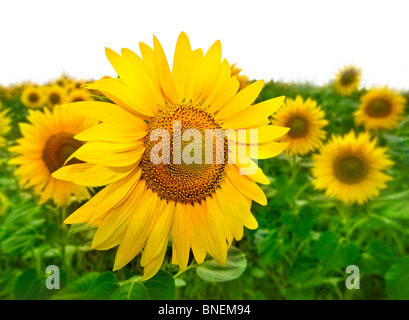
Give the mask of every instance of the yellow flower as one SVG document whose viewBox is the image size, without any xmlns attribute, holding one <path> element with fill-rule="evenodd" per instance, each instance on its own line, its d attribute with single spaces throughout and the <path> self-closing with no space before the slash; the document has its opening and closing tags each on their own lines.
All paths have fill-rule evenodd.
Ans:
<svg viewBox="0 0 409 320">
<path fill-rule="evenodd" d="M 10 202 L 9 200 L 4 194 L 0 192 L 0 217 L 6 213 L 8 208 L 10 204 Z"/>
<path fill-rule="evenodd" d="M 88 91 L 83 89 L 73 89 L 68 95 L 66 101 L 68 103 L 72 102 L 85 101 L 91 101 L 93 100 L 90 95 Z"/>
<path fill-rule="evenodd" d="M 90 198 L 90 194 L 86 187 L 73 184 L 75 183 L 58 180 L 52 177 L 51 173 L 63 166 L 64 163 L 73 152 L 83 144 L 79 141 L 75 140 L 73 136 L 82 131 L 96 124 L 96 121 L 72 114 L 55 106 L 52 112 L 46 108 L 42 111 L 38 111 L 30 110 L 27 118 L 30 123 L 20 123 L 19 126 L 23 137 L 17 140 L 17 145 L 10 148 L 10 151 L 18 155 L 8 162 L 19 166 L 15 172 L 19 179 L 20 184 L 25 186 L 25 188 L 34 187 L 34 193 L 40 196 L 40 204 L 52 199 L 57 206 L 64 206 L 69 205 L 72 201 L 72 195 L 74 195 L 77 201 Z M 76 163 L 79 161 L 73 158 L 69 163 Z"/>
<path fill-rule="evenodd" d="M 66 90 L 72 87 L 72 83 L 73 83 L 72 79 L 66 74 L 62 74 L 61 76 L 52 83 L 52 86 L 58 86 L 65 89 Z"/>
<path fill-rule="evenodd" d="M 60 105 L 66 102 L 66 97 L 67 93 L 66 89 L 56 85 L 55 85 L 48 87 L 46 90 L 46 99 L 47 105 L 51 108 L 52 108 L 56 105 Z"/>
<path fill-rule="evenodd" d="M 285 152 L 288 156 L 298 155 L 304 155 L 320 147 L 326 135 L 325 131 L 321 129 L 328 124 L 328 121 L 324 119 L 325 115 L 324 111 L 316 104 L 318 103 L 310 98 L 308 98 L 305 102 L 301 96 L 297 96 L 295 99 L 287 98 L 284 105 L 273 117 L 272 121 L 274 125 L 286 127 L 290 128 L 289 132 L 280 139 L 280 141 L 291 143 Z"/>
<path fill-rule="evenodd" d="M 34 108 L 40 108 L 44 106 L 45 102 L 45 97 L 43 88 L 39 87 L 30 86 L 26 86 L 23 90 L 21 94 L 21 101 L 25 107 L 36 109 Z"/>
<path fill-rule="evenodd" d="M 6 141 L 5 140 L 2 136 L 7 134 L 11 129 L 11 120 L 8 116 L 7 114 L 7 110 L 2 110 L 0 109 L 0 147 L 6 146 L 5 145 Z M 0 102 L 0 106 L 1 108 L 1 100 Z"/>
<path fill-rule="evenodd" d="M 98 226 L 92 245 L 94 249 L 105 250 L 118 246 L 113 270 L 123 268 L 143 249 L 141 264 L 144 269 L 144 280 L 152 277 L 162 265 L 168 244 L 169 232 L 172 237 L 172 262 L 184 270 L 187 266 L 191 249 L 197 262 L 202 264 L 208 251 L 219 264 L 225 264 L 228 249 L 233 239 L 240 240 L 243 235 L 243 226 L 254 230 L 258 225 L 250 210 L 252 200 L 266 206 L 267 200 L 263 191 L 256 183 L 270 183 L 255 162 L 238 161 L 234 164 L 226 158 L 234 157 L 221 131 L 225 129 L 257 128 L 258 145 L 252 138 L 235 150 L 239 157 L 251 150 L 250 145 L 258 147 L 258 159 L 266 159 L 280 154 L 288 144 L 272 141 L 285 133 L 288 129 L 269 125 L 268 117 L 281 106 L 284 96 L 252 105 L 263 87 L 264 81 L 257 81 L 239 92 L 239 82 L 231 73 L 231 66 L 222 57 L 220 41 L 216 41 L 204 56 L 201 49 L 192 51 L 187 34 L 181 33 L 177 42 L 171 71 L 160 43 L 155 36 L 153 49 L 140 42 L 142 58 L 129 49 L 121 49 L 122 56 L 106 48 L 106 55 L 120 77 L 101 79 L 86 86 L 103 93 L 116 104 L 96 101 L 78 102 L 63 106 L 66 110 L 102 121 L 99 125 L 78 134 L 76 138 L 87 142 L 73 154 L 76 158 L 86 162 L 63 167 L 52 175 L 57 178 L 89 186 L 107 186 L 83 206 L 66 219 L 66 223 L 85 223 Z M 191 143 L 181 136 L 189 130 L 197 134 Z M 203 150 L 206 146 L 209 152 L 203 162 Z M 216 132 L 215 136 L 206 136 L 206 131 Z M 228 136 L 234 141 L 236 130 Z M 219 147 L 212 149 L 214 139 Z M 190 162 L 194 148 L 194 161 Z M 205 144 L 200 143 L 205 135 Z"/>
<path fill-rule="evenodd" d="M 352 130 L 351 132 L 343 137 L 336 135 L 325 145 L 321 148 L 320 153 L 313 155 L 313 164 L 312 173 L 314 177 L 313 184 L 317 190 L 326 190 L 325 193 L 328 197 L 335 197 L 339 200 L 345 203 L 353 203 L 364 204 L 367 200 L 379 195 L 381 189 L 387 188 L 385 182 L 392 179 L 391 177 L 382 172 L 392 166 L 393 162 L 390 161 L 386 153 L 387 148 L 376 147 L 377 140 L 371 138 L 368 132 L 360 133 L 357 137 Z"/>
<path fill-rule="evenodd" d="M 403 96 L 394 91 L 386 87 L 382 88 L 376 88 L 369 90 L 366 94 L 361 97 L 361 103 L 358 109 L 354 114 L 354 120 L 357 125 L 363 125 L 366 130 L 391 130 L 397 127 L 399 123 L 403 118 L 403 116 L 406 100 Z"/>
<path fill-rule="evenodd" d="M 343 69 L 339 71 L 335 78 L 334 89 L 340 94 L 344 96 L 350 95 L 352 92 L 356 91 L 361 81 L 362 70 L 354 66 L 348 66 Z"/>
<path fill-rule="evenodd" d="M 250 80 L 247 75 L 244 74 L 240 75 L 242 69 L 237 67 L 237 63 L 234 63 L 231 67 L 231 76 L 235 76 L 239 82 L 240 84 L 239 90 L 241 90 L 248 86 L 250 84 Z"/>
</svg>

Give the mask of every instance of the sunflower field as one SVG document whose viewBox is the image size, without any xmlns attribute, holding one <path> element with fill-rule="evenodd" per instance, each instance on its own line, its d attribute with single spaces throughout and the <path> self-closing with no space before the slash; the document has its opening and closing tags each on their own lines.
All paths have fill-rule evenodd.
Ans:
<svg viewBox="0 0 409 320">
<path fill-rule="evenodd" d="M 199 49 L 191 51 L 188 37 L 183 32 L 177 41 L 173 65 L 168 63 L 156 37 L 153 48 L 141 43 L 141 57 L 127 48 L 119 54 L 106 48 L 106 55 L 118 74 L 118 78 L 77 79 L 64 75 L 47 83 L 22 83 L 0 87 L 0 300 L 366 300 L 409 299 L 409 91 L 397 91 L 387 86 L 368 88 L 361 85 L 362 71 L 356 66 L 345 66 L 322 86 L 311 83 L 288 83 L 248 78 L 239 66 L 221 59 L 221 44 L 217 41 L 205 54 Z M 204 137 L 206 129 L 257 129 L 258 156 L 247 167 L 242 163 L 175 163 L 176 154 L 162 147 L 158 159 L 169 153 L 173 162 L 153 162 L 152 155 L 159 142 L 151 137 L 158 129 L 165 130 L 173 143 L 177 142 L 176 126 L 182 129 L 194 129 Z M 190 148 L 183 159 L 205 147 L 188 144 L 184 138 L 179 148 Z M 230 159 L 232 152 L 224 137 L 222 160 Z M 247 156 L 254 143 L 245 142 Z M 244 174 L 254 164 L 257 170 Z"/>
</svg>

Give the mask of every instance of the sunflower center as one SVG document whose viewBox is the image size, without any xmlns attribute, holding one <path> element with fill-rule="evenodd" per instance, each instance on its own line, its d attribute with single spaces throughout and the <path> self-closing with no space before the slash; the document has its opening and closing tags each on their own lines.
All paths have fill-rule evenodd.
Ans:
<svg viewBox="0 0 409 320">
<path fill-rule="evenodd" d="M 172 106 L 165 106 L 160 112 L 149 124 L 148 131 L 144 141 L 146 149 L 141 161 L 142 177 L 145 181 L 148 188 L 157 193 L 163 199 L 178 202 L 185 204 L 199 202 L 216 191 L 224 177 L 228 154 L 227 140 L 223 135 L 220 124 L 203 108 L 189 104 L 181 104 Z M 161 133 L 159 137 L 154 135 L 158 132 Z"/>
<path fill-rule="evenodd" d="M 369 103 L 366 109 L 366 113 L 370 116 L 373 117 L 377 117 L 379 118 L 387 116 L 391 111 L 391 105 L 387 100 L 383 99 L 376 99 Z"/>
<path fill-rule="evenodd" d="M 297 138 L 305 136 L 308 132 L 308 124 L 306 120 L 302 117 L 297 116 L 291 119 L 287 122 L 286 126 L 291 128 L 288 134 L 291 138 Z"/>
<path fill-rule="evenodd" d="M 53 104 L 59 104 L 61 99 L 60 95 L 57 93 L 51 93 L 49 97 L 50 102 Z"/>
<path fill-rule="evenodd" d="M 367 169 L 364 162 L 358 157 L 354 155 L 343 157 L 334 162 L 334 172 L 336 177 L 341 181 L 345 183 L 352 184 L 357 183 L 361 181 L 366 177 L 367 173 Z"/>
<path fill-rule="evenodd" d="M 33 92 L 28 95 L 28 100 L 32 103 L 36 103 L 39 99 L 39 97 L 37 93 Z"/>
<path fill-rule="evenodd" d="M 62 167 L 67 159 L 80 147 L 83 146 L 81 142 L 73 138 L 74 134 L 63 132 L 61 132 L 54 135 L 50 138 L 48 140 L 43 151 L 43 155 L 42 157 L 47 167 L 51 173 Z M 67 164 L 81 163 L 78 159 L 72 158 Z"/>
<path fill-rule="evenodd" d="M 357 74 L 356 70 L 352 69 L 347 69 L 349 70 L 344 71 L 341 76 L 340 82 L 344 85 L 348 85 L 354 82 L 356 78 Z"/>
</svg>

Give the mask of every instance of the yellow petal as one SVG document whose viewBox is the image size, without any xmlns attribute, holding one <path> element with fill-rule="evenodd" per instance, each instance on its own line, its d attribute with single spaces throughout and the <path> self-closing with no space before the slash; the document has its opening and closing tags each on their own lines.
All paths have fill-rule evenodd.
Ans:
<svg viewBox="0 0 409 320">
<path fill-rule="evenodd" d="M 162 201 L 164 204 L 161 205 L 160 215 L 157 220 L 150 234 L 141 259 L 141 266 L 144 267 L 148 264 L 153 260 L 159 256 L 164 245 L 168 243 L 168 240 L 171 226 L 172 226 L 176 204 L 172 201 L 168 203 Z"/>
<path fill-rule="evenodd" d="M 145 148 L 142 141 L 124 143 L 93 141 L 91 141 L 86 143 L 74 152 L 67 161 L 74 157 L 80 160 L 103 166 L 121 167 L 135 164 L 139 162 L 145 150 Z"/>
<path fill-rule="evenodd" d="M 188 219 L 186 219 L 185 214 L 185 205 L 177 203 L 171 232 L 172 236 L 172 246 L 173 244 L 172 257 L 173 263 L 178 264 L 181 270 L 185 270 L 188 262 L 190 250 L 190 232 L 193 231 L 188 223 Z"/>
<path fill-rule="evenodd" d="M 92 224 L 106 214 L 113 207 L 120 206 L 127 201 L 130 196 L 134 191 L 136 187 L 142 187 L 138 184 L 141 174 L 141 169 L 137 168 L 134 172 L 122 179 L 109 185 L 100 191 L 92 198 L 68 217 L 64 222 L 67 224 L 82 223 L 84 222 Z"/>
<path fill-rule="evenodd" d="M 153 193 L 147 189 L 139 200 L 140 200 L 134 208 L 137 208 L 132 217 L 125 234 L 117 250 L 113 269 L 114 271 L 120 269 L 132 260 L 142 249 L 153 227 L 153 223 L 156 219 L 158 202 L 161 201 L 155 193 Z"/>
<path fill-rule="evenodd" d="M 221 265 L 225 265 L 227 257 L 226 226 L 225 220 L 221 212 L 220 206 L 215 199 L 211 198 L 207 198 L 207 220 L 208 240 L 209 252 L 216 261 Z"/>
<path fill-rule="evenodd" d="M 231 99 L 219 110 L 215 116 L 215 119 L 221 121 L 228 119 L 234 116 L 241 111 L 246 109 L 250 107 L 250 106 L 255 100 L 258 96 L 262 89 L 264 85 L 264 81 L 262 79 L 251 84 L 240 91 Z"/>
<path fill-rule="evenodd" d="M 147 93 L 140 93 L 136 92 L 133 88 L 127 87 L 124 82 L 120 79 L 116 78 L 105 78 L 96 81 L 93 83 L 86 85 L 86 88 L 100 91 L 101 92 L 117 104 L 119 105 L 127 111 L 140 117 L 149 120 L 155 113 L 156 106 L 146 102 L 145 95 Z"/>
<path fill-rule="evenodd" d="M 132 122 L 120 122 L 114 123 L 102 123 L 87 129 L 78 134 L 74 136 L 75 139 L 83 141 L 88 141 L 95 140 L 99 141 L 118 142 L 130 142 L 135 141 L 142 138 L 147 134 L 146 125 L 144 125 L 145 128 L 139 128 L 135 126 Z"/>
<path fill-rule="evenodd" d="M 249 107 L 238 113 L 234 115 L 234 117 L 229 118 L 224 121 L 223 126 L 225 128 L 249 128 L 258 127 L 260 122 L 265 120 L 279 109 L 282 105 L 286 97 L 282 96 L 276 98 L 267 100 Z"/>
<path fill-rule="evenodd" d="M 81 163 L 79 164 L 75 164 L 62 167 L 53 173 L 52 174 L 52 178 L 68 181 L 74 182 L 76 184 L 84 186 L 94 186 L 92 187 L 103 186 L 112 183 L 121 179 L 125 177 L 132 172 L 136 165 L 122 168 L 106 167 L 89 163 Z"/>
<path fill-rule="evenodd" d="M 239 174 L 236 170 L 231 170 L 227 172 L 227 177 L 236 188 L 243 194 L 249 198 L 257 202 L 262 205 L 267 205 L 267 199 L 262 189 L 254 182 L 249 179 L 245 176 Z"/>
</svg>

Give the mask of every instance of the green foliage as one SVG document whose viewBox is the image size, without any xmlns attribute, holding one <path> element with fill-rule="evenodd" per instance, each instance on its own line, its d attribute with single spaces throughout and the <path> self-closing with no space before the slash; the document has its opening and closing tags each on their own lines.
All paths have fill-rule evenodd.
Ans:
<svg viewBox="0 0 409 320">
<path fill-rule="evenodd" d="M 96 228 L 82 224 L 67 226 L 62 223 L 66 215 L 50 203 L 39 206 L 30 189 L 21 189 L 13 175 L 14 167 L 8 164 L 11 155 L 6 148 L 1 149 L 0 176 L 0 199 L 4 199 L 0 205 L 0 299 L 110 300 L 183 299 L 290 299 L 303 300 L 324 299 L 409 299 L 409 156 L 409 117 L 406 109 L 406 117 L 395 131 L 375 133 L 379 145 L 387 148 L 394 165 L 387 173 L 393 178 L 379 196 L 363 205 L 344 205 L 314 189 L 311 182 L 311 155 L 292 159 L 284 155 L 260 161 L 259 165 L 270 180 L 271 184 L 261 186 L 267 197 L 268 206 L 252 205 L 252 212 L 260 223 L 257 230 L 244 230 L 243 240 L 233 243 L 228 255 L 226 266 L 220 266 L 211 257 L 198 266 L 192 256 L 186 271 L 180 272 L 171 262 L 171 249 L 167 252 L 162 269 L 152 279 L 141 281 L 142 270 L 137 257 L 121 270 L 111 272 L 115 257 L 115 250 L 97 251 L 91 249 L 91 244 Z M 351 115 L 357 108 L 365 89 L 346 97 L 339 96 L 330 86 L 321 87 L 308 84 L 272 82 L 266 84 L 256 102 L 283 95 L 294 98 L 298 95 L 316 100 L 326 113 L 328 137 L 332 134 L 344 134 L 352 130 L 363 130 L 355 125 Z M 10 147 L 20 135 L 18 123 L 26 120 L 27 110 L 21 105 L 18 94 L 8 97 L 0 89 L 0 98 L 12 117 L 12 129 L 6 137 Z M 345 282 L 348 276 L 345 271 L 350 264 L 360 268 L 360 290 L 346 289 Z M 60 289 L 47 289 L 45 268 L 53 264 L 60 268 Z M 67 215 L 78 208 L 79 204 L 67 208 Z"/>
<path fill-rule="evenodd" d="M 213 282 L 221 282 L 230 281 L 239 278 L 247 267 L 247 261 L 244 254 L 240 250 L 235 247 L 231 247 L 228 253 L 225 267 L 220 265 L 213 259 L 207 260 L 199 266 L 198 266 L 196 270 L 199 277 L 206 281 Z"/>
</svg>

